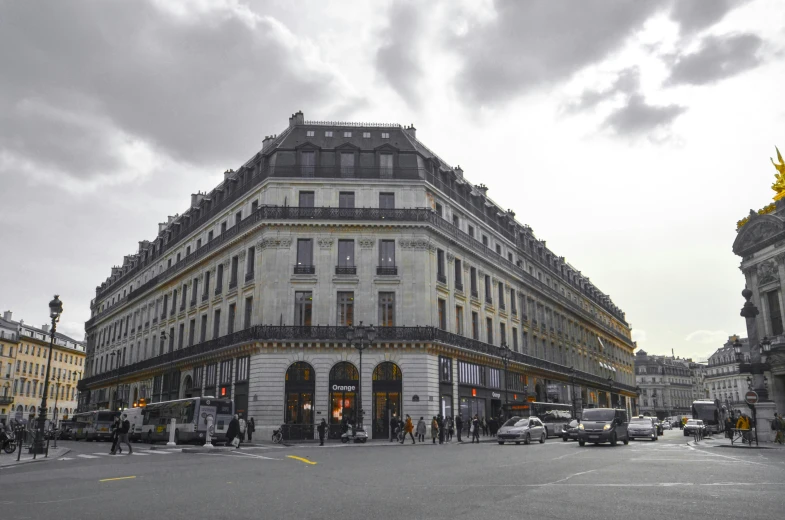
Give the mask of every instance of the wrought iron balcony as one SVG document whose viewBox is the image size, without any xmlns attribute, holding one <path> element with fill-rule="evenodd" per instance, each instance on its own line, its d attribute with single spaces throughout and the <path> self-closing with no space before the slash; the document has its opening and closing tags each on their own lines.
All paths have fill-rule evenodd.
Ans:
<svg viewBox="0 0 785 520">
<path fill-rule="evenodd" d="M 216 287 L 214 294 L 216 295 L 216 296 L 221 294 L 222 292 L 222 284 L 219 283 Z"/>
<path fill-rule="evenodd" d="M 6 406 L 11 404 L 14 400 L 14 396 L 0 396 L 0 405 Z"/>
<path fill-rule="evenodd" d="M 293 273 L 297 275 L 315 274 L 315 265 L 303 265 L 299 264 L 294 266 Z"/>
<path fill-rule="evenodd" d="M 231 279 L 228 286 L 229 290 L 230 290 L 234 289 L 237 285 L 237 279 L 235 278 L 236 279 Z"/>
<path fill-rule="evenodd" d="M 437 278 L 438 282 L 445 284 L 447 283 L 447 279 L 445 274 L 437 273 Z"/>
<path fill-rule="evenodd" d="M 356 275 L 357 271 L 357 270 L 356 266 L 336 266 L 335 269 L 335 274 L 338 275 Z"/>
<path fill-rule="evenodd" d="M 377 266 L 377 275 L 382 276 L 394 276 L 398 274 L 397 266 Z"/>
<path fill-rule="evenodd" d="M 254 279 L 254 273 L 253 271 L 245 274 L 245 282 L 248 282 Z"/>
<path fill-rule="evenodd" d="M 474 288 L 471 291 L 471 296 L 474 298 L 478 298 L 478 290 Z"/>
<path fill-rule="evenodd" d="M 203 302 L 208 300 L 209 296 L 209 292 L 207 291 L 206 291 L 202 294 L 201 301 Z"/>
<path fill-rule="evenodd" d="M 462 292 L 463 290 L 463 284 L 459 281 L 456 280 L 455 285 L 455 289 Z"/>
</svg>

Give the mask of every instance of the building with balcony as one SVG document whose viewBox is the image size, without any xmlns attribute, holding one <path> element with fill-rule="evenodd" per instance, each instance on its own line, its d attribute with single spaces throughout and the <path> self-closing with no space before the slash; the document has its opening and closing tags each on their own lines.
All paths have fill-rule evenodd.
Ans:
<svg viewBox="0 0 785 520">
<path fill-rule="evenodd" d="M 50 344 L 49 324 L 38 328 L 25 324 L 23 320 L 13 321 L 11 311 L 6 311 L 0 322 L 0 414 L 0 420 L 7 420 L 11 418 L 30 420 L 37 416 L 43 395 Z M 57 422 L 67 419 L 75 412 L 77 405 L 77 384 L 84 371 L 85 344 L 60 333 L 56 333 L 50 368 L 49 389 L 47 417 Z"/>
<path fill-rule="evenodd" d="M 735 356 L 733 344 L 738 338 L 741 343 L 743 351 L 748 363 L 749 357 L 749 350 L 748 339 L 731 336 L 725 344 L 710 356 L 705 372 L 705 387 L 708 399 L 719 400 L 726 409 L 749 414 L 749 408 L 744 398 L 749 386 L 746 378 L 750 375 L 740 373 L 740 365 Z"/>
<path fill-rule="evenodd" d="M 413 126 L 307 121 L 298 111 L 281 134 L 264 138 L 262 149 L 238 168 L 224 172 L 224 181 L 208 193 L 193 194 L 188 208 L 160 224 L 157 235 L 126 257 L 97 288 L 86 327 L 87 363 L 80 408 L 100 409 L 202 395 L 232 397 L 238 412 L 254 418 L 260 433 L 283 423 L 302 425 L 303 435 L 311 435 L 313 424 L 325 417 L 334 429 L 342 419 L 357 416 L 357 389 L 361 386 L 364 419 L 374 437 L 386 437 L 391 414 L 501 416 L 505 402 L 508 414 L 527 410 L 529 401 L 572 402 L 587 406 L 631 406 L 634 398 L 633 345 L 624 313 L 581 272 L 545 246 L 531 229 L 492 201 L 485 186 L 470 184 L 461 168 L 450 166 L 420 142 Z M 361 358 L 345 337 L 349 326 L 375 324 L 378 338 Z M 502 344 L 510 349 L 506 379 L 500 351 Z"/>
<path fill-rule="evenodd" d="M 672 356 L 651 355 L 639 349 L 635 356 L 635 371 L 636 383 L 641 390 L 640 399 L 640 413 L 662 419 L 682 415 L 691 416 L 691 405 L 695 400 L 705 398 L 704 385 L 703 381 L 705 368 L 702 364 L 694 362 L 690 359 L 684 359 Z"/>
</svg>

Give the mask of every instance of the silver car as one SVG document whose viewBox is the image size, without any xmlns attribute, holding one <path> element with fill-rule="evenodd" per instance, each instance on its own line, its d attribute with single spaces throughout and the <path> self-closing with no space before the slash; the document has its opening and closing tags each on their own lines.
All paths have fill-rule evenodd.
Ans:
<svg viewBox="0 0 785 520">
<path fill-rule="evenodd" d="M 628 426 L 628 434 L 630 439 L 641 438 L 647 438 L 653 441 L 656 441 L 658 437 L 658 433 L 656 427 L 650 417 L 645 417 L 641 416 L 632 418 Z"/>
<path fill-rule="evenodd" d="M 547 435 L 545 427 L 538 417 L 522 417 L 514 416 L 504 423 L 497 433 L 497 440 L 500 445 L 510 442 L 529 444 L 533 440 L 537 440 L 541 443 L 544 443 Z"/>
</svg>

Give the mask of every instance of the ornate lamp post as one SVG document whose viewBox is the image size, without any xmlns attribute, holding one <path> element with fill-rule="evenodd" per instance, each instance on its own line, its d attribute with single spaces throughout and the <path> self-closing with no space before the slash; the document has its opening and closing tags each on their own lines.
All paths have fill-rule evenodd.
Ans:
<svg viewBox="0 0 785 520">
<path fill-rule="evenodd" d="M 362 427 L 364 412 L 362 405 L 362 389 L 361 385 L 362 379 L 362 354 L 364 350 L 371 346 L 376 337 L 377 332 L 373 325 L 368 326 L 364 326 L 362 320 L 357 327 L 349 326 L 346 336 L 351 345 L 358 350 L 360 358 L 359 365 L 358 390 L 357 400 L 358 404 L 357 421 L 358 425 Z"/>
<path fill-rule="evenodd" d="M 615 382 L 612 377 L 609 376 L 607 380 L 608 385 L 609 389 L 609 408 L 613 408 L 612 398 Z"/>
<path fill-rule="evenodd" d="M 640 387 L 641 386 L 636 386 L 635 390 L 637 395 L 637 401 L 638 415 L 642 414 L 641 413 L 641 407 L 640 398 L 642 391 Z"/>
<path fill-rule="evenodd" d="M 504 367 L 504 402 L 505 418 L 509 417 L 508 390 L 508 360 L 511 354 L 511 350 L 510 349 L 506 342 L 505 342 L 500 345 L 499 350 L 499 355 L 502 359 Z"/>
<path fill-rule="evenodd" d="M 55 405 L 53 415 L 53 423 L 52 430 L 54 430 L 54 448 L 57 449 L 57 437 L 59 436 L 57 431 L 58 409 L 58 403 L 60 384 L 60 379 L 58 376 L 55 380 Z"/>
<path fill-rule="evenodd" d="M 576 401 L 575 390 L 575 371 L 574 366 L 570 366 L 569 371 L 569 378 L 571 385 L 572 409 L 572 413 L 573 419 L 577 419 Z"/>
<path fill-rule="evenodd" d="M 30 450 L 33 454 L 43 453 L 45 449 L 43 442 L 47 411 L 47 399 L 49 388 L 50 370 L 56 330 L 56 325 L 63 311 L 63 306 L 58 295 L 55 295 L 53 300 L 49 303 L 50 315 L 52 323 L 49 349 L 43 393 L 40 408 L 36 433 L 34 443 Z"/>
<path fill-rule="evenodd" d="M 657 397 L 658 397 L 656 389 L 654 389 L 652 393 L 653 406 L 654 410 L 654 415 L 656 418 L 657 411 L 656 413 L 657 403 Z"/>
</svg>

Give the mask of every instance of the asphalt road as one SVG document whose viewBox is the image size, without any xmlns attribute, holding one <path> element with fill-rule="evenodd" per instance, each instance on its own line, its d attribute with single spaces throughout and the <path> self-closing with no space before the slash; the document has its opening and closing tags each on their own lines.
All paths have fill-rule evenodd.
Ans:
<svg viewBox="0 0 785 520">
<path fill-rule="evenodd" d="M 527 446 L 484 444 L 400 445 L 393 443 L 289 447 L 268 446 L 214 454 L 187 454 L 172 451 L 148 452 L 139 444 L 133 456 L 106 457 L 107 443 L 67 443 L 73 449 L 64 459 L 0 470 L 0 509 L 4 518 L 38 518 L 48 513 L 60 518 L 125 518 L 160 517 L 168 519 L 219 518 L 338 518 L 342 520 L 388 518 L 422 519 L 493 518 L 578 518 L 585 520 L 665 515 L 683 518 L 695 515 L 702 519 L 780 518 L 785 488 L 785 450 L 757 450 L 689 447 L 680 431 L 667 431 L 658 442 L 634 441 L 628 446 L 580 446 L 557 439 Z"/>
</svg>

